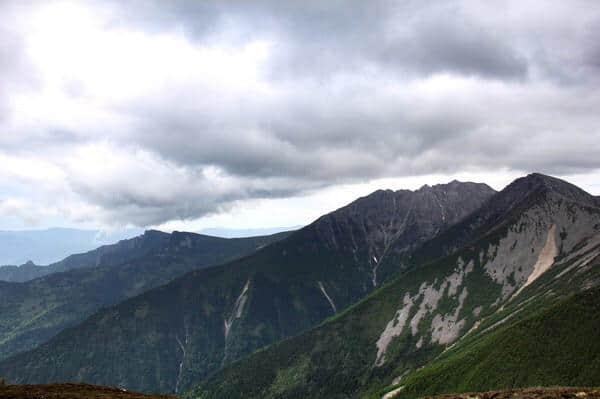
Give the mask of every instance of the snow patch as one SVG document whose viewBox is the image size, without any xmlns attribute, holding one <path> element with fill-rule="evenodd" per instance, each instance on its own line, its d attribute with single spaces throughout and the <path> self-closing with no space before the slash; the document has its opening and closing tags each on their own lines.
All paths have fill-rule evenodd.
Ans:
<svg viewBox="0 0 600 399">
<path fill-rule="evenodd" d="M 188 337 L 189 335 L 186 327 L 185 343 L 185 347 L 184 345 L 181 341 L 177 335 L 175 337 L 180 349 L 182 352 L 182 356 L 181 361 L 179 365 L 179 370 L 175 388 L 175 393 L 178 393 L 181 380 L 183 373 L 183 369 L 184 363 L 186 356 L 186 352 L 185 348 L 188 344 Z"/>
<path fill-rule="evenodd" d="M 372 273 L 373 274 L 372 278 L 372 282 L 374 287 L 377 287 L 377 276 L 378 260 L 376 256 L 373 256 L 372 258 L 374 262 L 374 265 Z"/>
<path fill-rule="evenodd" d="M 225 340 L 227 340 L 232 325 L 235 319 L 239 319 L 242 315 L 245 304 L 247 300 L 247 293 L 249 288 L 250 280 L 248 280 L 243 288 L 234 305 L 233 311 L 229 318 L 224 320 L 225 336 Z"/>
<path fill-rule="evenodd" d="M 320 290 L 328 301 L 331 306 L 334 313 L 334 314 L 337 313 L 337 309 L 336 306 L 331 298 L 326 291 L 321 281 L 318 282 L 318 288 L 319 286 Z"/>
</svg>

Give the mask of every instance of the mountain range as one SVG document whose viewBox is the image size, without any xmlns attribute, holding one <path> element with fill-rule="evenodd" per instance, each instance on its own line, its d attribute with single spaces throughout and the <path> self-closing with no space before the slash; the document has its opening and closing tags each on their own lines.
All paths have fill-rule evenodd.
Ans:
<svg viewBox="0 0 600 399">
<path fill-rule="evenodd" d="M 415 191 L 377 191 L 321 218 L 299 231 L 248 256 L 218 267 L 195 271 L 165 285 L 97 313 L 78 326 L 65 331 L 35 350 L 6 360 L 0 366 L 0 373 L 11 380 L 33 382 L 74 380 L 121 386 L 140 391 L 181 392 L 225 365 L 271 343 L 307 330 L 362 298 L 394 274 L 409 266 L 401 264 L 388 265 L 386 260 L 406 256 L 418 245 L 477 209 L 496 192 L 484 184 L 454 182 L 445 185 L 425 186 Z"/>
<path fill-rule="evenodd" d="M 74 381 L 116 386 L 140 391 L 182 394 L 191 398 L 410 398 L 439 393 L 512 388 L 533 385 L 600 385 L 600 327 L 597 316 L 600 303 L 600 199 L 564 181 L 536 173 L 517 179 L 498 193 L 484 184 L 454 182 L 412 190 L 380 190 L 322 217 L 298 231 L 270 238 L 260 248 L 248 246 L 237 259 L 212 258 L 211 267 L 198 267 L 198 252 L 186 250 L 190 233 L 173 233 L 161 249 L 138 254 L 123 263 L 107 261 L 21 283 L 4 283 L 0 290 L 5 307 L 0 313 L 0 343 L 13 345 L 0 362 L 0 375 L 15 383 L 39 383 Z M 81 312 L 79 318 L 60 324 L 38 341 L 12 340 L 12 325 L 42 325 L 37 320 L 52 324 L 69 313 L 53 310 L 78 307 L 97 286 L 96 297 L 114 283 L 119 293 Z M 28 306 L 40 281 L 49 287 L 40 300 Z M 136 286 L 125 270 L 136 270 L 145 282 Z M 214 243 L 206 242 L 207 251 L 214 255 Z M 102 284 L 90 283 L 95 277 L 100 272 Z M 162 274 L 165 265 L 178 271 Z M 53 300 L 67 295 L 57 306 Z M 31 332 L 18 330 L 24 338 Z"/>
<path fill-rule="evenodd" d="M 5 358 L 15 353 L 34 348 L 61 331 L 80 322 L 99 309 L 116 303 L 168 282 L 192 270 L 215 265 L 253 252 L 261 247 L 285 237 L 288 233 L 281 233 L 272 236 L 234 239 L 226 239 L 190 233 L 175 232 L 171 234 L 155 231 L 146 231 L 143 235 L 82 254 L 73 255 L 51 266 L 42 267 L 47 274 L 47 268 L 55 272 L 32 280 L 20 283 L 0 282 L 0 358 Z"/>
<path fill-rule="evenodd" d="M 590 347 L 595 361 L 576 371 L 574 362 L 563 368 L 574 368 L 561 379 L 541 378 L 531 375 L 526 361 L 513 360 L 503 366 L 512 370 L 493 379 L 498 362 L 482 357 L 482 346 L 508 357 L 509 345 L 498 346 L 499 342 L 509 341 L 514 329 L 523 328 L 521 323 L 549 323 L 548 318 L 570 305 L 560 304 L 566 297 L 600 284 L 600 205 L 596 198 L 565 182 L 537 173 L 517 180 L 489 200 L 482 208 L 419 249 L 428 253 L 433 244 L 439 248 L 462 248 L 421 267 L 408 271 L 347 311 L 315 329 L 261 351 L 215 374 L 190 396 L 202 398 L 283 398 L 310 397 L 379 398 L 390 391 L 400 397 L 415 397 L 433 393 L 515 387 L 529 382 L 598 385 L 600 376 L 597 364 L 600 352 Z M 594 302 L 586 311 L 572 314 L 570 328 L 586 325 L 581 342 L 588 346 L 599 339 L 595 313 L 600 300 L 595 290 L 584 295 L 584 300 Z M 542 332 L 547 344 L 553 334 L 564 338 L 567 332 L 554 330 Z M 546 352 L 537 362 L 545 364 L 558 361 Z M 556 353 L 573 351 L 571 359 L 582 353 L 569 345 Z M 521 347 L 521 359 L 527 359 L 529 346 Z M 471 356 L 473 352 L 479 354 L 482 370 Z M 510 376 L 524 374 L 529 378 L 514 379 Z M 499 334 L 504 340 L 489 338 L 491 334 Z M 578 374 L 588 376 L 580 379 L 568 377 Z"/>
<path fill-rule="evenodd" d="M 114 244 L 104 245 L 92 250 L 82 253 L 70 255 L 59 261 L 53 263 L 47 266 L 40 266 L 30 261 L 20 266 L 8 266 L 0 267 L 0 280 L 14 282 L 23 282 L 54 273 L 66 271 L 79 268 L 91 268 L 102 265 L 104 266 L 122 263 L 141 257 L 158 247 L 163 246 L 168 240 L 168 234 L 156 231 L 148 231 L 142 235 L 129 239 L 122 240 Z"/>
<path fill-rule="evenodd" d="M 0 265 L 20 265 L 29 262 L 44 265 L 56 262 L 72 254 L 89 251 L 99 246 L 110 244 L 122 240 L 132 238 L 144 232 L 137 228 L 128 228 L 111 231 L 91 230 L 68 228 L 50 228 L 41 230 L 6 230 L 0 231 Z M 4 270 L 0 266 L 0 273 Z"/>
</svg>

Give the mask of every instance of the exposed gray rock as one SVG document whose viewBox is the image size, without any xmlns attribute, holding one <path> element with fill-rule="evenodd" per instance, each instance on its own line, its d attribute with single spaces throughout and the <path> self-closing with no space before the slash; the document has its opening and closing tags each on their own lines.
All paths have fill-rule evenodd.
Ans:
<svg viewBox="0 0 600 399">
<path fill-rule="evenodd" d="M 476 210 L 496 192 L 485 184 L 459 182 L 455 180 L 449 183 L 432 186 L 424 186 L 415 191 L 405 190 L 379 190 L 348 205 L 318 219 L 315 224 L 319 237 L 328 245 L 335 248 L 344 248 L 352 254 L 356 263 L 368 265 L 371 269 L 372 283 L 375 287 L 389 277 L 390 271 L 386 270 L 383 276 L 378 274 L 379 268 L 390 255 L 399 255 L 414 249 L 443 230 L 461 220 Z"/>
<path fill-rule="evenodd" d="M 458 318 L 463 306 L 465 300 L 468 294 L 468 289 L 464 286 L 458 299 L 458 305 L 452 314 L 443 315 L 437 314 L 431 322 L 431 327 L 432 343 L 438 343 L 441 345 L 445 345 L 451 343 L 457 339 L 461 330 L 465 324 L 465 320 L 463 319 L 459 320 Z"/>
<path fill-rule="evenodd" d="M 561 253 L 570 253 L 577 244 L 597 233 L 600 226 L 600 214 L 580 204 L 566 201 L 557 193 L 549 192 L 546 196 L 544 201 L 524 212 L 518 220 L 508 228 L 506 235 L 500 239 L 497 245 L 490 245 L 484 256 L 487 260 L 484 267 L 491 278 L 497 283 L 502 285 L 502 297 L 499 301 L 504 301 L 536 279 L 554 263 L 554 258 Z"/>
<path fill-rule="evenodd" d="M 449 297 L 456 297 L 458 290 L 463 284 L 465 276 L 473 271 L 474 267 L 473 260 L 467 264 L 459 257 L 455 271 L 444 278 L 437 288 L 437 279 L 433 283 L 423 282 L 415 295 L 411 296 L 409 292 L 405 293 L 402 308 L 398 309 L 393 318 L 389 321 L 376 344 L 377 348 L 376 366 L 381 366 L 385 361 L 385 354 L 393 338 L 401 335 L 407 323 L 412 307 L 419 302 L 419 308 L 410 321 L 411 335 L 416 336 L 428 329 L 420 330 L 419 326 L 423 318 L 428 314 L 432 314 L 437 310 L 439 302 L 445 294 Z M 457 321 L 467 294 L 467 288 L 464 287 L 457 299 L 458 304 L 453 314 L 444 316 L 436 315 L 431 325 L 432 335 L 432 340 L 441 344 L 449 343 L 455 340 L 464 325 L 464 320 Z M 422 334 L 416 344 L 417 349 L 421 348 L 424 342 Z"/>
<path fill-rule="evenodd" d="M 376 344 L 377 348 L 377 356 L 375 365 L 379 366 L 383 364 L 385 360 L 385 353 L 393 338 L 399 336 L 402 332 L 407 321 L 413 304 L 413 300 L 408 293 L 406 293 L 403 300 L 403 307 L 397 311 L 393 318 L 389 321 Z"/>
</svg>

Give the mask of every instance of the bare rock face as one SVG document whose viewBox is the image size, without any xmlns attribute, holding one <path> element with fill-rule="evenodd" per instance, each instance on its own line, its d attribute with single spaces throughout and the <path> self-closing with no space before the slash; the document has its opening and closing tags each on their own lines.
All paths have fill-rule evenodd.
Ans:
<svg viewBox="0 0 600 399">
<path fill-rule="evenodd" d="M 440 270 L 432 281 L 423 281 L 418 291 L 407 291 L 405 299 L 382 333 L 377 345 L 377 367 L 384 364 L 386 350 L 394 338 L 407 334 L 418 339 L 416 346 L 419 350 L 425 341 L 441 345 L 452 344 L 471 329 L 476 329 L 481 320 L 480 315 L 483 309 L 489 312 L 500 312 L 514 300 L 524 301 L 519 295 L 556 265 L 569 264 L 568 268 L 554 278 L 558 279 L 568 273 L 576 273 L 584 268 L 600 254 L 600 209 L 595 198 L 584 191 L 562 180 L 538 174 L 532 174 L 515 181 L 495 196 L 479 210 L 452 228 L 449 234 L 440 239 L 446 239 L 448 247 L 462 245 L 462 237 L 472 237 L 470 257 L 457 257 L 455 269 L 444 273 Z M 477 302 L 470 312 L 463 311 L 464 304 L 470 293 L 475 293 L 481 288 L 468 280 L 473 272 L 493 282 L 499 289 L 496 298 L 488 297 L 488 303 Z M 439 304 L 445 297 L 447 310 L 439 311 Z M 411 307 L 418 309 L 411 319 L 406 319 Z M 496 323 L 492 328 L 511 318 L 515 314 L 507 314 L 505 318 Z"/>
<path fill-rule="evenodd" d="M 398 256 L 415 249 L 421 244 L 478 209 L 495 194 L 494 190 L 485 184 L 454 182 L 430 186 L 426 185 L 415 191 L 405 190 L 379 190 L 317 220 L 314 225 L 320 239 L 328 245 L 351 253 L 357 263 L 369 263 L 373 271 L 372 282 L 375 286 L 397 270 L 389 270 L 378 276 L 378 266 L 391 256 Z"/>
</svg>

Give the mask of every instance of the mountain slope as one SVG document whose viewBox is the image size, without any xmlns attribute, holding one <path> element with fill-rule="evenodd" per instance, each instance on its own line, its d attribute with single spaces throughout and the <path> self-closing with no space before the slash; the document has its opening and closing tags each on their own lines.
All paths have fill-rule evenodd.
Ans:
<svg viewBox="0 0 600 399">
<path fill-rule="evenodd" d="M 413 397 L 446 392 L 460 392 L 534 386 L 598 386 L 600 379 L 600 298 L 600 289 L 596 287 L 562 301 L 550 308 L 529 318 L 491 333 L 460 350 L 457 350 L 408 377 L 403 382 L 404 388 L 398 397 Z"/>
<path fill-rule="evenodd" d="M 415 250 L 422 244 L 470 214 L 491 198 L 495 191 L 485 185 L 473 183 L 463 183 L 455 180 L 449 183 L 430 186 L 426 185 L 415 191 L 401 190 L 395 192 L 390 190 L 379 190 L 366 197 L 360 199 L 337 211 L 322 217 L 315 224 L 326 245 L 348 247 L 354 252 L 362 251 L 361 255 L 368 263 L 371 269 L 372 283 L 375 286 L 411 264 L 408 260 Z"/>
<path fill-rule="evenodd" d="M 482 392 L 475 392 L 459 394 L 449 394 L 425 398 L 430 399 L 469 399 L 475 397 L 479 397 L 483 399 L 490 399 L 492 398 L 499 399 L 574 399 L 580 398 L 595 399 L 600 398 L 600 389 L 596 388 L 574 387 L 532 387 L 534 388 L 516 389 Z"/>
<path fill-rule="evenodd" d="M 388 387 L 395 387 L 407 374 L 430 361 L 452 346 L 459 347 L 478 337 L 552 306 L 561 298 L 583 289 L 600 284 L 600 209 L 595 198 L 567 183 L 547 176 L 535 174 L 517 180 L 495 196 L 478 211 L 433 240 L 438 248 L 452 248 L 463 243 L 463 249 L 419 268 L 410 270 L 337 317 L 306 333 L 282 342 L 239 361 L 206 380 L 190 397 L 209 398 L 346 398 L 381 397 Z M 421 252 L 435 247 L 429 241 L 412 258 L 425 257 Z M 468 240 L 469 232 L 480 238 Z"/>
<path fill-rule="evenodd" d="M 103 306 L 111 305 L 165 283 L 192 270 L 217 264 L 254 252 L 258 248 L 285 237 L 286 233 L 270 236 L 239 239 L 225 239 L 189 233 L 175 232 L 171 234 L 148 230 L 144 235 L 84 254 L 70 256 L 61 263 L 66 267 L 71 264 L 88 265 L 64 272 L 52 274 L 23 283 L 12 283 L 0 282 L 0 359 L 15 353 L 33 348 L 44 342 L 60 331 L 81 321 Z M 102 266 L 93 267 L 98 261 Z"/>
<path fill-rule="evenodd" d="M 308 226 L 250 256 L 219 267 L 197 271 L 166 285 L 97 313 L 75 328 L 65 331 L 38 349 L 12 358 L 0 364 L 0 373 L 17 382 L 40 382 L 70 380 L 125 386 L 129 389 L 149 391 L 180 392 L 226 364 L 264 346 L 307 329 L 362 298 L 393 273 L 389 268 L 383 278 L 377 271 L 378 267 L 386 265 L 388 254 L 409 255 L 412 249 L 480 207 L 495 192 L 486 185 L 454 182 L 413 191 L 378 191 L 317 220 Z M 396 274 L 409 265 L 396 264 Z"/>
</svg>

